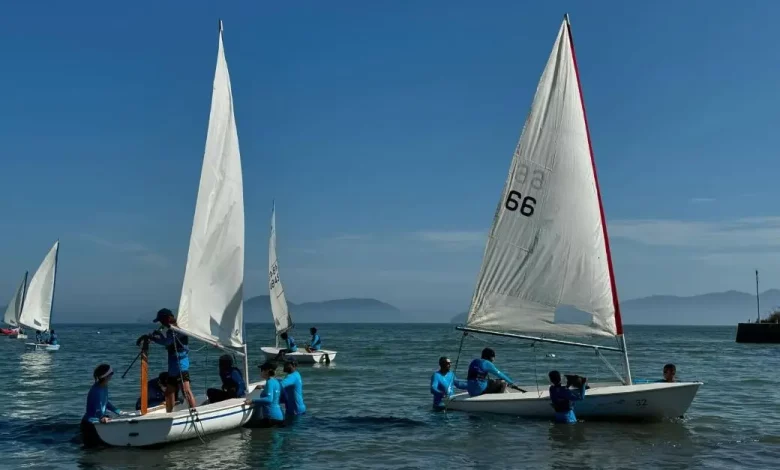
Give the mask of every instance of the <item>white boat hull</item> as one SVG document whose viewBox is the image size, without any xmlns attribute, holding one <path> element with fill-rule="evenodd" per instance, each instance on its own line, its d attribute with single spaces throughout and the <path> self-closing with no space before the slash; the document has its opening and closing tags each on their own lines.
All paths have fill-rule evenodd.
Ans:
<svg viewBox="0 0 780 470">
<path fill-rule="evenodd" d="M 702 382 L 677 382 L 675 383 L 657 383 L 626 385 L 593 385 L 588 389 L 584 400 L 575 402 L 574 408 L 577 419 L 634 419 L 657 420 L 680 417 L 688 410 Z M 535 386 L 521 387 L 529 392 L 524 393 L 508 389 L 508 393 L 496 394 L 488 394 L 470 398 L 467 393 L 456 394 L 447 404 L 448 409 L 470 412 L 506 414 L 526 418 L 536 418 L 553 419 L 554 411 L 551 405 L 548 388 L 535 392 Z"/>
<path fill-rule="evenodd" d="M 144 415 L 134 412 L 112 420 L 107 423 L 96 423 L 95 427 L 100 438 L 109 446 L 134 447 L 148 447 L 192 439 L 220 432 L 236 429 L 248 423 L 255 418 L 259 419 L 261 415 L 254 416 L 254 405 L 247 405 L 244 398 L 236 398 L 215 403 L 202 405 L 195 408 L 195 412 L 191 413 L 186 402 L 176 406 L 172 413 L 166 413 L 164 405 L 152 408 Z M 250 384 L 248 388 L 252 390 L 247 397 L 254 398 L 258 396 L 266 381 Z"/>
<path fill-rule="evenodd" d="M 33 349 L 37 351 L 39 350 L 44 351 L 56 351 L 60 349 L 60 344 L 53 345 L 44 343 L 24 343 L 28 349 Z"/>
<path fill-rule="evenodd" d="M 13 333 L 15 334 L 8 335 L 9 338 L 14 339 L 27 339 L 27 335 L 25 334 L 19 334 Z"/>
<path fill-rule="evenodd" d="M 327 350 L 322 350 L 310 353 L 305 351 L 304 349 L 300 349 L 296 352 L 284 354 L 286 358 L 294 358 L 300 364 L 323 364 L 329 361 L 334 361 L 337 354 L 337 351 Z M 281 348 L 271 347 L 262 347 L 261 349 L 267 361 L 274 360 L 277 356 Z"/>
</svg>

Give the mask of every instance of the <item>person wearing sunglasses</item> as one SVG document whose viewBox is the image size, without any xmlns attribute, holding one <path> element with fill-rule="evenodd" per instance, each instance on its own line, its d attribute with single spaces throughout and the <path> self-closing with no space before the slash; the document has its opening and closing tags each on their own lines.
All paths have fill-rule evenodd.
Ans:
<svg viewBox="0 0 780 470">
<path fill-rule="evenodd" d="M 439 362 L 440 369 L 434 372 L 431 378 L 431 383 L 430 390 L 433 396 L 433 408 L 438 411 L 447 407 L 443 399 L 450 397 L 454 392 L 454 388 L 465 390 L 467 389 L 467 382 L 462 380 L 457 379 L 454 372 L 451 371 L 451 362 L 449 358 L 445 357 L 440 357 Z"/>
</svg>

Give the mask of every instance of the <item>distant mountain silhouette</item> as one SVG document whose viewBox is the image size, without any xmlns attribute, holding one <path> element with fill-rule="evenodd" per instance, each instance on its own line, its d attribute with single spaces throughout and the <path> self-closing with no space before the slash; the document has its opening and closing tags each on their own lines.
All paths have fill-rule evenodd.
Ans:
<svg viewBox="0 0 780 470">
<path fill-rule="evenodd" d="M 309 302 L 298 304 L 288 301 L 288 306 L 295 324 L 346 323 L 388 323 L 404 321 L 403 316 L 398 308 L 375 299 L 365 298 L 349 298 L 318 302 Z M 247 299 L 244 303 L 244 318 L 246 323 L 272 323 L 272 316 L 270 306 L 270 299 L 268 294 Z"/>
<path fill-rule="evenodd" d="M 731 325 L 748 320 L 756 320 L 756 296 L 752 294 L 731 290 L 726 292 L 712 293 L 690 296 L 655 295 L 621 302 L 621 312 L 624 324 L 677 325 Z M 780 289 L 770 289 L 760 294 L 761 316 L 765 317 L 780 305 Z M 573 317 L 580 317 L 587 321 L 587 314 L 571 307 L 562 307 L 556 313 L 556 318 L 560 319 L 562 315 L 570 322 L 581 323 Z M 467 314 L 463 313 L 453 317 L 450 323 L 459 324 L 465 323 Z"/>
</svg>

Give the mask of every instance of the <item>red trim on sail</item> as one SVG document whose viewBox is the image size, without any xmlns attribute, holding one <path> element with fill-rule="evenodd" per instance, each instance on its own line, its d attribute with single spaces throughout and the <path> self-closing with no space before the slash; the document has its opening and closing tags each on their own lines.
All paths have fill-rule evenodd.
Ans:
<svg viewBox="0 0 780 470">
<path fill-rule="evenodd" d="M 580 79 L 570 22 L 566 16 L 566 25 L 578 87 L 585 125 L 586 133 L 591 160 L 599 207 L 605 244 L 606 254 L 614 307 L 615 313 L 616 331 L 618 335 L 623 335 L 623 327 L 614 273 L 608 233 L 601 195 L 592 146 L 584 100 Z"/>
</svg>

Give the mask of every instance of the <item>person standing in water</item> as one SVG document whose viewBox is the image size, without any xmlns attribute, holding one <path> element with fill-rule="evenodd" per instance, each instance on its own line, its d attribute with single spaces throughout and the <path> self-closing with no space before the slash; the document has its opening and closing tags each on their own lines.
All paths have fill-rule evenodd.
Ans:
<svg viewBox="0 0 780 470">
<path fill-rule="evenodd" d="M 83 416 L 80 424 L 80 428 L 84 445 L 88 447 L 98 446 L 103 444 L 95 428 L 95 423 L 106 423 L 110 421 L 107 411 L 110 411 L 118 415 L 122 412 L 112 404 L 108 398 L 108 386 L 114 372 L 110 365 L 106 364 L 101 364 L 95 368 L 93 375 L 94 383 L 88 393 L 86 404 L 86 410 Z"/>
<path fill-rule="evenodd" d="M 274 360 L 277 361 L 281 360 L 285 354 L 295 352 L 297 352 L 297 346 L 293 337 L 284 332 L 280 336 L 281 339 L 285 341 L 286 348 L 281 349 L 278 353 Z"/>
<path fill-rule="evenodd" d="M 283 371 L 288 375 L 279 382 L 282 388 L 282 397 L 284 401 L 286 416 L 291 417 L 304 414 L 306 410 L 303 398 L 302 385 L 302 379 L 300 374 L 297 370 L 297 361 L 294 359 L 290 359 L 285 363 Z"/>
<path fill-rule="evenodd" d="M 320 336 L 317 333 L 317 328 L 313 327 L 309 329 L 312 337 L 310 343 L 308 347 L 306 347 L 306 351 L 309 352 L 320 351 L 322 348 L 322 344 Z"/>
<path fill-rule="evenodd" d="M 246 384 L 240 370 L 234 366 L 232 355 L 226 354 L 219 357 L 219 372 L 222 383 L 222 389 L 217 389 L 211 388 L 207 389 L 207 395 L 210 404 L 229 399 L 242 398 L 246 395 Z"/>
<path fill-rule="evenodd" d="M 440 369 L 434 372 L 431 378 L 431 383 L 430 390 L 433 395 L 433 408 L 437 410 L 445 409 L 444 399 L 450 397 L 453 393 L 455 388 L 465 390 L 468 388 L 468 382 L 459 380 L 451 370 L 451 362 L 449 358 L 445 357 L 440 357 L 439 362 Z"/>
<path fill-rule="evenodd" d="M 166 385 L 165 394 L 166 411 L 169 413 L 173 411 L 176 395 L 180 387 L 191 410 L 197 406 L 190 387 L 188 337 L 173 330 L 170 326 L 176 326 L 176 321 L 172 312 L 166 307 L 157 312 L 156 317 L 153 321 L 161 324 L 167 330 L 164 336 L 158 329 L 154 331 L 149 338 L 156 343 L 165 346 L 168 354 L 168 371 L 169 379 Z"/>
<path fill-rule="evenodd" d="M 484 348 L 479 359 L 475 359 L 469 364 L 467 379 L 467 389 L 470 396 L 478 396 L 483 394 L 504 393 L 508 385 L 513 386 L 513 381 L 506 375 L 496 368 L 493 362 L 496 355 L 493 349 L 489 348 Z M 487 378 L 489 374 L 494 375 L 500 379 Z"/>
<path fill-rule="evenodd" d="M 587 379 L 583 377 L 579 377 L 578 389 L 576 392 L 571 390 L 568 386 L 561 385 L 561 376 L 559 372 L 554 370 L 548 374 L 550 380 L 552 384 L 549 389 L 549 394 L 555 413 L 555 423 L 576 423 L 577 421 L 574 411 L 574 407 L 573 402 L 583 400 L 585 396 L 585 387 Z"/>
<path fill-rule="evenodd" d="M 263 416 L 259 423 L 259 427 L 267 427 L 284 426 L 284 417 L 279 402 L 282 391 L 281 385 L 279 380 L 275 378 L 276 364 L 271 362 L 266 362 L 260 366 L 261 373 L 261 377 L 267 381 L 258 398 L 252 399 L 250 398 L 246 399 L 246 404 L 252 404 L 261 406 Z"/>
</svg>

